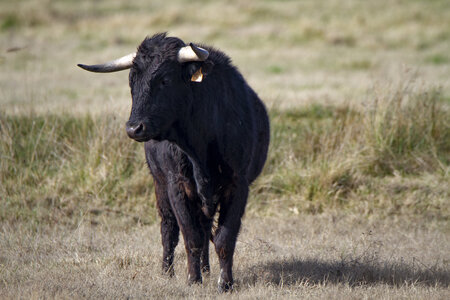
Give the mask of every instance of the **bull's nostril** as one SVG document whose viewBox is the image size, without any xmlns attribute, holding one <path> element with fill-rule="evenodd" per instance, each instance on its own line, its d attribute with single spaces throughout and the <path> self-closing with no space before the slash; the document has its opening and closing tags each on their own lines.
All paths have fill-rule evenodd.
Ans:
<svg viewBox="0 0 450 300">
<path fill-rule="evenodd" d="M 134 130 L 134 134 L 137 136 L 144 131 L 144 127 L 143 123 L 140 123 L 140 124 L 136 126 Z"/>
<path fill-rule="evenodd" d="M 137 125 L 131 125 L 131 126 L 127 124 L 126 129 L 126 131 L 129 137 L 135 139 L 139 139 L 145 136 L 145 127 L 144 123 L 140 123 Z"/>
</svg>

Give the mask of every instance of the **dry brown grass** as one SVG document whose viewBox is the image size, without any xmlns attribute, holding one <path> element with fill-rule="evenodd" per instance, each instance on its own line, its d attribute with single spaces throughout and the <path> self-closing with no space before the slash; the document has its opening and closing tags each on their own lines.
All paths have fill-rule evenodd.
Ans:
<svg viewBox="0 0 450 300">
<path fill-rule="evenodd" d="M 189 1 L 185 0 L 85 1 L 18 0 L 0 2 L 0 298 L 318 298 L 365 299 L 369 298 L 450 299 L 449 163 L 450 35 L 450 8 L 448 0 L 361 1 L 357 0 L 307 1 Z M 129 114 L 130 99 L 126 72 L 106 75 L 90 74 L 76 68 L 77 62 L 94 63 L 132 52 L 145 36 L 163 30 L 187 40 L 212 44 L 229 54 L 272 112 L 272 145 L 264 173 L 254 185 L 235 259 L 236 292 L 225 297 L 216 294 L 217 260 L 212 254 L 212 276 L 201 286 L 186 286 L 185 256 L 182 244 L 177 247 L 176 278 L 170 280 L 160 274 L 161 246 L 153 193 L 141 147 L 127 138 L 122 127 Z"/>
<path fill-rule="evenodd" d="M 449 296 L 450 272 L 448 268 L 449 259 L 448 229 L 443 229 L 439 223 L 430 223 L 424 226 L 403 218 L 379 220 L 363 220 L 355 216 L 334 215 L 302 216 L 281 219 L 246 217 L 237 247 L 235 261 L 236 291 L 229 298 L 321 298 L 357 299 L 364 298 L 414 298 L 443 299 Z M 2 225 L 0 236 L 0 298 L 133 298 L 217 298 L 216 283 L 218 268 L 216 256 L 212 254 L 212 273 L 202 286 L 186 286 L 185 271 L 186 258 L 183 245 L 178 245 L 176 253 L 176 277 L 170 280 L 160 273 L 161 250 L 158 226 L 121 226 L 121 231 L 117 229 L 114 219 L 103 219 L 99 225 L 93 225 L 90 219 L 98 217 L 88 215 L 77 227 L 69 228 L 65 226 L 44 226 L 32 231 L 21 226 L 15 227 Z"/>
<path fill-rule="evenodd" d="M 246 0 L 222 1 L 171 1 L 157 0 L 149 2 L 144 0 L 130 2 L 121 0 L 101 1 L 59 1 L 23 0 L 19 1 L 1 1 L 0 6 L 0 67 L 0 101 L 3 110 L 16 113 L 30 110 L 40 112 L 54 111 L 87 112 L 115 112 L 125 119 L 129 109 L 129 95 L 126 73 L 103 75 L 85 73 L 76 67 L 76 63 L 93 63 L 116 57 L 133 51 L 145 36 L 160 31 L 166 31 L 187 41 L 198 41 L 214 45 L 230 55 L 252 85 L 269 106 L 290 107 L 312 103 L 326 103 L 361 102 L 367 91 L 377 81 L 397 82 L 403 80 L 401 74 L 405 68 L 413 69 L 424 82 L 442 87 L 446 99 L 450 96 L 449 40 L 450 30 L 446 22 L 450 17 L 449 3 L 445 0 L 422 1 L 414 0 L 363 2 L 355 0 L 309 1 L 250 1 Z M 26 47 L 19 51 L 5 52 L 12 47 Z"/>
</svg>

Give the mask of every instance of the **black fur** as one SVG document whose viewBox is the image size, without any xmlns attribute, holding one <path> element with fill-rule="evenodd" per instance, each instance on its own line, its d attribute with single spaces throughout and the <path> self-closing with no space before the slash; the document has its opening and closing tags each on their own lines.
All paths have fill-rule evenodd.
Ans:
<svg viewBox="0 0 450 300">
<path fill-rule="evenodd" d="M 177 61 L 178 50 L 186 44 L 179 39 L 159 34 L 146 38 L 139 47 L 129 77 L 133 104 L 127 128 L 139 128 L 138 133 L 131 136 L 138 141 L 144 141 L 147 161 L 155 182 L 157 201 L 161 218 L 161 229 L 163 248 L 163 271 L 173 275 L 173 253 L 178 241 L 179 229 L 183 234 L 188 260 L 188 282 L 201 282 L 201 271 L 209 271 L 209 244 L 213 215 L 219 210 L 218 226 L 212 239 L 219 258 L 221 273 L 219 280 L 219 290 L 225 291 L 231 288 L 233 283 L 232 270 L 233 254 L 247 200 L 249 185 L 260 173 L 266 160 L 269 141 L 269 121 L 264 105 L 226 55 L 211 47 L 199 45 L 209 51 L 210 55 L 206 61 L 181 63 Z M 203 82 L 191 82 L 191 76 L 201 68 L 204 75 Z"/>
</svg>

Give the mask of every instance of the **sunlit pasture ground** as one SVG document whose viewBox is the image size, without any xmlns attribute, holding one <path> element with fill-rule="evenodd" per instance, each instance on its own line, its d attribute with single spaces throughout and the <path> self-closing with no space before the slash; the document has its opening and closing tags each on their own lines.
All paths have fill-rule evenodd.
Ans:
<svg viewBox="0 0 450 300">
<path fill-rule="evenodd" d="M 370 97 L 371 90 L 379 84 L 396 84 L 414 75 L 419 84 L 441 87 L 447 101 L 450 94 L 450 50 L 449 5 L 446 1 L 259 1 L 37 1 L 4 1 L 0 2 L 1 26 L 1 96 L 2 110 L 9 112 L 31 110 L 40 112 L 59 111 L 101 113 L 105 111 L 120 112 L 122 117 L 127 115 L 130 103 L 126 72 L 106 75 L 88 74 L 76 68 L 76 63 L 98 63 L 133 52 L 145 36 L 165 31 L 186 41 L 200 42 L 213 45 L 229 54 L 233 60 L 269 107 L 290 107 L 313 103 L 331 104 L 363 101 Z M 22 50 L 6 52 L 18 48 Z"/>
<path fill-rule="evenodd" d="M 236 289 L 231 298 L 417 298 L 450 299 L 450 209 L 449 163 L 450 159 L 450 3 L 444 0 L 374 1 L 184 1 L 58 1 L 18 0 L 0 2 L 0 298 L 217 298 L 215 284 L 218 274 L 217 260 L 212 249 L 212 273 L 202 286 L 186 286 L 186 258 L 182 241 L 177 249 L 176 277 L 170 280 L 160 273 L 161 248 L 153 185 L 145 163 L 142 145 L 127 138 L 124 128 L 131 106 L 127 72 L 94 75 L 77 68 L 76 63 L 100 63 L 133 52 L 145 37 L 161 31 L 189 41 L 212 45 L 228 54 L 267 106 L 271 119 L 271 147 L 265 169 L 252 188 L 235 258 Z"/>
</svg>

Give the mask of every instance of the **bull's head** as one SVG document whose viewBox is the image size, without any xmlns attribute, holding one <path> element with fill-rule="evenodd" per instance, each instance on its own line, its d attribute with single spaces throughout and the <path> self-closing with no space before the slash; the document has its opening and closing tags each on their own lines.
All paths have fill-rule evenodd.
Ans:
<svg viewBox="0 0 450 300">
<path fill-rule="evenodd" d="M 78 66 L 88 71 L 104 73 L 130 69 L 129 80 L 132 97 L 132 106 L 130 118 L 126 125 L 126 129 L 128 136 L 140 142 L 163 138 L 180 117 L 188 113 L 192 103 L 191 81 L 201 81 L 201 78 L 213 64 L 205 59 L 210 55 L 208 51 L 192 44 L 187 45 L 178 38 L 168 37 L 164 34 L 157 34 L 150 38 L 146 38 L 138 48 L 137 52 L 103 64 L 95 65 L 87 65 L 79 64 Z"/>
</svg>

